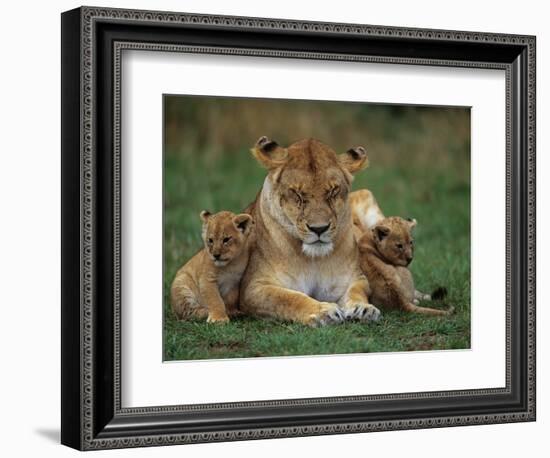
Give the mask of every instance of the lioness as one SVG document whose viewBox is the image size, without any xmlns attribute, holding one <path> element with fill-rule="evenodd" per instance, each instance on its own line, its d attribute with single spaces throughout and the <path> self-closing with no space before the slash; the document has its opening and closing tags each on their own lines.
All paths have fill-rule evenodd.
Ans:
<svg viewBox="0 0 550 458">
<path fill-rule="evenodd" d="M 430 300 L 432 296 L 421 293 L 415 289 L 412 273 L 407 267 L 413 259 L 414 243 L 411 231 L 417 225 L 416 220 L 397 217 L 389 217 L 381 220 L 372 228 L 364 233 L 359 240 L 360 261 L 362 270 L 368 277 L 371 290 L 371 301 L 377 306 L 392 308 L 398 308 L 405 311 L 434 315 L 449 315 L 454 309 L 442 310 L 418 306 L 419 299 Z M 438 289 L 437 295 L 444 295 L 443 289 Z"/>
<path fill-rule="evenodd" d="M 197 318 L 201 319 L 206 318 L 208 323 L 229 321 L 229 316 L 237 313 L 240 281 L 248 263 L 250 250 L 253 239 L 252 231 L 254 222 L 249 214 L 236 214 L 227 211 L 223 211 L 215 214 L 203 210 L 200 215 L 203 222 L 202 231 L 202 236 L 205 247 L 186 263 L 177 273 L 171 288 L 171 302 L 173 311 L 179 319 Z"/>
<path fill-rule="evenodd" d="M 269 172 L 255 201 L 247 210 L 253 217 L 256 223 L 257 242 L 241 284 L 241 308 L 246 313 L 298 322 L 312 326 L 340 322 L 345 319 L 377 320 L 381 313 L 367 300 L 368 283 L 359 266 L 357 245 L 352 232 L 352 220 L 348 197 L 353 174 L 367 166 L 367 155 L 363 147 L 353 148 L 338 156 L 332 149 L 315 139 L 304 139 L 284 148 L 266 137 L 260 137 L 252 151 L 253 155 Z"/>
<path fill-rule="evenodd" d="M 384 215 L 381 210 L 374 196 L 370 190 L 366 189 L 361 189 L 350 193 L 349 198 L 352 214 L 354 234 L 355 234 L 357 241 L 363 234 L 363 233 L 370 229 L 381 220 L 384 219 Z"/>
</svg>

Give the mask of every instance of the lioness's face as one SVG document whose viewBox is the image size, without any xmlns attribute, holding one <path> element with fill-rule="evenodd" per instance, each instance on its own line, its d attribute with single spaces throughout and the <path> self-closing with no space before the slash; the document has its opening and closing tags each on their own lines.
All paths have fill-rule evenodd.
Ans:
<svg viewBox="0 0 550 458">
<path fill-rule="evenodd" d="M 247 214 L 236 215 L 230 212 L 224 211 L 214 214 L 204 210 L 200 215 L 203 222 L 202 233 L 205 249 L 212 260 L 217 267 L 222 267 L 230 263 L 236 256 L 240 254 L 248 238 L 253 224 L 252 217 Z"/>
<path fill-rule="evenodd" d="M 379 252 L 390 264 L 400 266 L 407 266 L 412 262 L 414 253 L 414 240 L 412 234 L 412 230 L 416 225 L 416 220 L 412 219 L 406 220 L 399 217 L 389 217 L 380 221 L 372 230 L 375 243 Z"/>
<path fill-rule="evenodd" d="M 352 174 L 363 166 L 366 160 L 366 154 L 363 148 L 359 147 L 339 156 L 327 146 L 313 139 L 304 140 L 293 144 L 285 149 L 263 136 L 258 142 L 254 151 L 255 156 L 270 169 L 263 188 L 269 195 L 271 213 L 286 231 L 301 241 L 304 254 L 311 257 L 325 256 L 332 252 L 335 237 L 342 225 L 342 221 L 349 221 L 350 211 L 347 201 L 352 179 Z"/>
<path fill-rule="evenodd" d="M 349 190 L 349 185 L 346 181 L 341 170 L 335 167 L 314 174 L 299 169 L 291 170 L 286 173 L 282 171 L 279 182 L 272 182 L 273 188 L 279 200 L 279 205 L 288 227 L 294 235 L 302 241 L 303 252 L 307 255 L 314 256 L 320 256 L 328 254 L 332 251 L 334 238 L 339 226 L 339 222 L 346 210 L 347 198 Z"/>
</svg>

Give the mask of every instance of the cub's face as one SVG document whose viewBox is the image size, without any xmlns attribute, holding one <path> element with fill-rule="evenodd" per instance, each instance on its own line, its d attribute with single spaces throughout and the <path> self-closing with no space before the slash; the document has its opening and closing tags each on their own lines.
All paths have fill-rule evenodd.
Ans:
<svg viewBox="0 0 550 458">
<path fill-rule="evenodd" d="M 372 229 L 374 242 L 379 252 L 390 264 L 400 266 L 407 266 L 413 261 L 414 247 L 414 240 L 412 234 L 412 229 L 417 225 L 416 220 L 412 219 L 405 219 L 398 217 L 389 217 L 382 220 Z"/>
<path fill-rule="evenodd" d="M 252 217 L 247 214 L 241 214 L 237 215 L 228 211 L 224 211 L 214 214 L 207 211 L 202 211 L 200 217 L 203 222 L 202 231 L 202 236 L 206 251 L 214 263 L 218 267 L 222 267 L 230 263 L 235 257 L 239 255 L 244 247 L 252 229 L 253 223 Z"/>
<path fill-rule="evenodd" d="M 314 139 L 302 140 L 284 148 L 266 137 L 260 137 L 252 153 L 262 165 L 269 169 L 269 173 L 264 184 L 263 192 L 267 195 L 268 210 L 281 227 L 302 243 L 302 253 L 309 257 L 325 256 L 331 253 L 336 235 L 343 224 L 351 222 L 348 195 L 353 177 L 353 173 L 365 167 L 367 163 L 366 151 L 361 147 L 352 148 L 339 156 L 329 147 Z"/>
</svg>

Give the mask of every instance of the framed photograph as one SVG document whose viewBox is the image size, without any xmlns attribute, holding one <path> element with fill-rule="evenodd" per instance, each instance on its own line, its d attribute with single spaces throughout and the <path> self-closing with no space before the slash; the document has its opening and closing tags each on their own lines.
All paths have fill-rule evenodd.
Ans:
<svg viewBox="0 0 550 458">
<path fill-rule="evenodd" d="M 83 7 L 62 14 L 62 444 L 83 450 L 529 421 L 535 418 L 535 37 L 514 35 Z"/>
</svg>

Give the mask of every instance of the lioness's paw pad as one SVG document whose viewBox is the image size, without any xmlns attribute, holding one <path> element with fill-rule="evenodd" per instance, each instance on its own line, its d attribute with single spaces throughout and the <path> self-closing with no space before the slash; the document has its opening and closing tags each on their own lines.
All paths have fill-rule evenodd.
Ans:
<svg viewBox="0 0 550 458">
<path fill-rule="evenodd" d="M 364 311 L 366 305 L 360 304 L 350 306 L 346 307 L 345 312 L 345 316 L 347 320 L 353 320 L 357 319 L 361 316 Z"/>
<path fill-rule="evenodd" d="M 318 327 L 332 324 L 336 324 L 340 323 L 345 320 L 345 314 L 343 310 L 336 304 L 328 303 L 322 303 L 321 309 L 318 314 L 314 314 L 310 316 L 309 324 L 314 327 Z"/>
<path fill-rule="evenodd" d="M 381 317 L 381 313 L 377 308 L 370 304 L 358 304 L 346 308 L 346 319 L 350 320 L 369 321 L 377 321 Z"/>
<path fill-rule="evenodd" d="M 226 315 L 215 316 L 213 315 L 208 315 L 207 319 L 207 323 L 211 323 L 222 324 L 228 323 L 230 321 L 228 316 Z"/>
<path fill-rule="evenodd" d="M 356 317 L 361 321 L 378 321 L 381 317 L 381 313 L 379 309 L 374 306 L 369 304 L 368 306 L 364 307 L 359 311 L 359 315 Z"/>
</svg>

